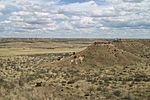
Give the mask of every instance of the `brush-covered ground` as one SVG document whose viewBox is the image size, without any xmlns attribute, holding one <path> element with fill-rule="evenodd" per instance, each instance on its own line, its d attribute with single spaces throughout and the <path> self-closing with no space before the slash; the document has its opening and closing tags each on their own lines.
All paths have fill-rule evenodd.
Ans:
<svg viewBox="0 0 150 100">
<path fill-rule="evenodd" d="M 107 40 L 75 39 L 73 40 L 59 39 L 2 39 L 0 41 L 1 49 L 10 49 L 6 52 L 7 51 L 0 52 L 0 100 L 150 100 L 150 40 Z M 84 55 L 85 57 L 82 63 L 77 64 L 71 64 L 70 61 L 75 58 L 72 57 L 80 55 Z M 14 52 L 13 48 L 19 48 L 18 52 L 13 53 Z M 23 51 L 27 49 L 31 49 L 30 53 Z M 35 53 L 34 49 L 38 49 L 39 51 Z M 68 50 L 64 50 L 65 47 Z M 59 52 L 56 51 L 59 49 Z"/>
</svg>

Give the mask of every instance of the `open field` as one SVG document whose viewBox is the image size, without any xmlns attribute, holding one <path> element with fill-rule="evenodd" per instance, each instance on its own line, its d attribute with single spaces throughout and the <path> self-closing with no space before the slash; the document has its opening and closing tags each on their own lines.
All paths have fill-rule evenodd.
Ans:
<svg viewBox="0 0 150 100">
<path fill-rule="evenodd" d="M 61 40 L 53 39 L 55 40 L 51 39 L 44 39 L 46 40 L 40 39 L 39 40 L 33 39 L 21 39 L 23 40 L 17 39 L 0 39 L 0 56 L 7 56 L 24 55 L 40 54 L 51 53 L 60 53 L 73 52 L 77 52 L 81 51 L 87 47 L 91 42 L 92 41 L 84 40 L 67 40 L 63 39 Z"/>
<path fill-rule="evenodd" d="M 0 48 L 0 56 L 8 56 L 23 55 L 29 55 L 40 54 L 55 53 L 64 53 L 73 52 L 77 52 L 81 51 L 85 49 L 85 47 L 81 47 L 83 48 L 63 48 L 49 49 L 35 48 Z"/>
<path fill-rule="evenodd" d="M 150 100 L 150 40 L 112 40 L 76 39 L 70 40 L 72 39 L 0 39 L 0 100 Z M 82 56 L 80 55 L 84 55 L 83 63 L 79 61 L 78 57 Z M 76 58 L 78 63 L 71 63 L 72 60 L 76 61 Z"/>
</svg>

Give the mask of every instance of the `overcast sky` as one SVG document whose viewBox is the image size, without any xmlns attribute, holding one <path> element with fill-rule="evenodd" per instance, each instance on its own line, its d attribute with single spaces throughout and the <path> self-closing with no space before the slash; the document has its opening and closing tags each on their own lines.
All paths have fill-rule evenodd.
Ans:
<svg viewBox="0 0 150 100">
<path fill-rule="evenodd" d="M 20 37 L 24 38 L 29 37 L 36 37 L 43 38 L 41 37 L 70 38 L 126 38 L 150 38 L 150 0 L 0 0 L 0 37 Z"/>
</svg>

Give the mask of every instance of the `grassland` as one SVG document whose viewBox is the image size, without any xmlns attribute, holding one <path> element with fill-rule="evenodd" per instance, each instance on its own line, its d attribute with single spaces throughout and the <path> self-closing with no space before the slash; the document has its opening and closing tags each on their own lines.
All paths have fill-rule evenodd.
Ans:
<svg viewBox="0 0 150 100">
<path fill-rule="evenodd" d="M 0 48 L 0 56 L 9 56 L 24 55 L 31 55 L 40 54 L 55 53 L 63 53 L 74 52 L 78 52 L 83 50 L 86 48 L 82 47 L 84 48 L 63 48 L 49 49 L 35 48 Z"/>
<path fill-rule="evenodd" d="M 76 39 L 72 40 L 66 39 L 1 39 L 0 42 L 0 81 L 0 100 L 149 100 L 150 98 L 150 40 L 113 40 L 105 41 L 107 40 Z M 74 51 L 75 52 L 75 56 L 84 55 L 86 56 L 82 64 L 70 64 L 70 60 L 74 59 Z M 94 41 L 99 41 L 95 43 Z"/>
<path fill-rule="evenodd" d="M 53 39 L 51 40 L 47 39 L 43 40 L 43 39 L 38 40 L 34 39 L 21 39 L 23 40 L 17 39 L 0 39 L 0 56 L 7 56 L 24 55 L 28 55 L 39 54 L 56 53 L 62 53 L 73 52 L 77 52 L 81 51 L 87 47 L 91 42 L 92 41 L 84 40 L 82 41 L 84 42 L 80 42 L 73 40 L 75 41 L 71 40 L 61 40 Z"/>
</svg>

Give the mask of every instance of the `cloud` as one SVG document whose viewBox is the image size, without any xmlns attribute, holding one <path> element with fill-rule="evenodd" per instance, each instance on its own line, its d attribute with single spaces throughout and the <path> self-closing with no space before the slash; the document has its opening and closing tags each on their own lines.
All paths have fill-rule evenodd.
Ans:
<svg viewBox="0 0 150 100">
<path fill-rule="evenodd" d="M 92 17 L 80 16 L 81 17 L 77 16 L 73 16 L 71 22 L 72 25 L 76 28 L 86 28 L 95 27 L 96 26 L 96 22 L 94 21 Z"/>
<path fill-rule="evenodd" d="M 74 28 L 71 23 L 68 22 L 68 21 L 64 21 L 58 24 L 59 29 L 66 30 L 72 30 Z"/>
<path fill-rule="evenodd" d="M 138 3 L 140 3 L 145 0 L 122 0 L 125 2 Z"/>
<path fill-rule="evenodd" d="M 0 10 L 4 9 L 5 7 L 5 5 L 1 3 L 0 6 Z"/>
<path fill-rule="evenodd" d="M 64 11 L 69 11 L 67 12 L 72 11 L 76 12 L 81 11 L 90 11 L 96 8 L 97 6 L 97 4 L 93 1 L 88 1 L 90 2 L 78 3 L 79 2 L 75 3 L 67 4 L 62 6 L 62 9 L 64 9 Z M 93 7 L 95 8 L 92 8 Z"/>
<path fill-rule="evenodd" d="M 20 11 L 16 12 L 13 12 L 12 15 L 17 16 L 23 16 L 30 15 L 32 13 L 25 11 Z"/>
<path fill-rule="evenodd" d="M 3 15 L 2 10 L 5 9 L 5 5 L 1 3 L 0 4 L 0 16 L 2 16 Z"/>
<path fill-rule="evenodd" d="M 0 12 L 0 16 L 2 16 L 4 14 Z"/>
<path fill-rule="evenodd" d="M 145 0 L 106 0 L 107 2 L 115 4 L 116 3 L 123 3 L 121 2 L 130 3 L 140 3 L 144 1 Z"/>
<path fill-rule="evenodd" d="M 124 36 L 126 35 L 131 36 L 128 30 L 132 30 L 136 33 L 140 34 L 138 29 L 143 30 L 147 30 L 145 31 L 141 31 L 146 33 L 149 29 L 150 32 L 150 1 L 148 0 L 85 0 L 87 1 L 81 0 L 31 0 L 33 1 L 25 0 L 1 0 L 0 3 L 0 27 L 1 27 L 0 31 L 7 34 L 8 33 L 15 34 L 16 32 L 19 33 L 26 33 L 33 34 L 37 33 L 53 35 L 58 33 L 57 32 L 64 34 L 63 32 L 65 32 L 69 34 L 74 36 L 76 32 L 81 34 L 79 35 L 85 36 L 87 36 L 83 34 L 87 34 L 92 37 L 94 37 L 92 35 L 98 36 L 102 36 L 101 34 L 105 35 L 107 32 L 109 33 L 116 34 L 116 32 L 120 32 L 120 36 Z M 116 31 L 111 31 L 111 30 L 115 30 Z M 117 30 L 121 30 L 122 31 L 117 31 Z M 54 34 L 51 33 L 54 32 Z M 1 32 L 0 35 L 1 37 Z"/>
</svg>

